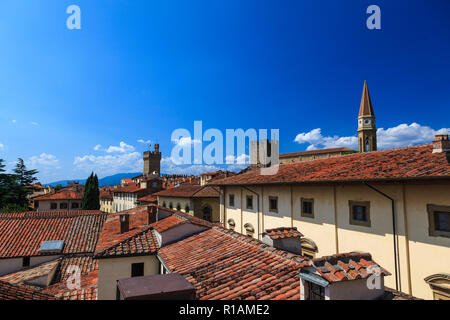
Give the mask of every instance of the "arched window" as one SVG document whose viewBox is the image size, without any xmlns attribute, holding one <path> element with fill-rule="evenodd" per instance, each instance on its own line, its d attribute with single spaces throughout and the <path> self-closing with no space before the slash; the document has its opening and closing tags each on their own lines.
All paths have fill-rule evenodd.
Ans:
<svg viewBox="0 0 450 320">
<path fill-rule="evenodd" d="M 365 152 L 369 152 L 370 150 L 369 138 L 366 138 L 365 147 Z"/>
<path fill-rule="evenodd" d="M 247 236 L 253 237 L 254 232 L 254 228 L 253 227 L 250 223 L 246 223 L 244 226 L 244 227 L 246 231 Z"/>
<path fill-rule="evenodd" d="M 167 202 L 163 201 L 162 206 L 165 207 L 166 207 L 166 203 Z"/>
<path fill-rule="evenodd" d="M 446 273 L 440 273 L 438 274 L 434 274 L 425 278 L 424 280 L 430 287 L 433 292 L 433 299 L 436 300 L 450 300 L 450 274 Z"/>
<path fill-rule="evenodd" d="M 212 210 L 210 206 L 208 205 L 206 205 L 202 210 L 202 219 L 212 222 Z"/>
<path fill-rule="evenodd" d="M 188 213 L 190 212 L 190 208 L 188 204 L 186 204 L 185 208 L 185 212 Z"/>
<path fill-rule="evenodd" d="M 171 201 L 169 204 L 169 208 L 172 209 L 173 209 L 173 205 Z"/>
<path fill-rule="evenodd" d="M 181 210 L 181 206 L 180 203 L 177 203 L 177 206 L 176 208 L 179 212 Z"/>
<path fill-rule="evenodd" d="M 235 226 L 235 222 L 234 220 L 230 218 L 227 222 L 228 222 L 229 229 L 234 230 Z"/>
</svg>

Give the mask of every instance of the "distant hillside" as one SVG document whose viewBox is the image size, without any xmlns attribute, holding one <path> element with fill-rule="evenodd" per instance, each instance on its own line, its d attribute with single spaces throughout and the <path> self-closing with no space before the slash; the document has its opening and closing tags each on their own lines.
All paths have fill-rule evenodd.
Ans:
<svg viewBox="0 0 450 320">
<path fill-rule="evenodd" d="M 126 178 L 131 178 L 142 174 L 139 172 L 135 173 L 120 173 L 113 175 L 104 177 L 99 179 L 99 185 L 100 187 L 105 186 L 120 185 L 120 183 L 121 179 Z M 68 180 L 62 180 L 45 184 L 45 186 L 55 186 L 59 184 L 60 184 L 64 187 L 66 186 L 68 182 L 76 181 L 80 183 L 80 184 L 84 184 L 86 180 L 87 179 L 72 179 Z"/>
</svg>

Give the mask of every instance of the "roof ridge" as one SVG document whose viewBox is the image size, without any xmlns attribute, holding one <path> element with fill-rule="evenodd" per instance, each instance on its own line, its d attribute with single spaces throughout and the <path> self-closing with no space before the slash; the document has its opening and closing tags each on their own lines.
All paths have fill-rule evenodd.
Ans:
<svg viewBox="0 0 450 320">
<path fill-rule="evenodd" d="M 96 253 L 94 252 L 93 256 L 96 257 L 102 254 L 106 251 L 116 247 L 121 244 L 125 242 L 129 241 L 138 236 L 141 235 L 149 230 L 151 230 L 150 231 L 154 229 L 153 226 L 147 225 L 144 229 L 124 239 L 123 239 L 109 247 L 105 248 L 100 251 Z M 152 238 L 154 236 L 153 232 L 152 234 Z"/>
</svg>

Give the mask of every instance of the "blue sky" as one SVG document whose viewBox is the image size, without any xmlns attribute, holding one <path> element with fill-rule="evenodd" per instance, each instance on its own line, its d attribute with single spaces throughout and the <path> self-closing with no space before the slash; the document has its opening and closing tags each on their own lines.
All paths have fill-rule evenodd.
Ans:
<svg viewBox="0 0 450 320">
<path fill-rule="evenodd" d="M 204 129 L 275 128 L 280 130 L 280 153 L 335 146 L 352 146 L 357 124 L 356 120 L 364 79 L 367 79 L 377 120 L 380 147 L 385 148 L 431 141 L 433 134 L 450 128 L 450 76 L 450 1 L 445 1 L 211 1 L 142 1 L 96 0 L 47 1 L 1 0 L 0 8 L 0 157 L 10 163 L 21 157 L 38 170 L 42 182 L 71 178 L 85 178 L 92 169 L 101 177 L 118 172 L 141 171 L 141 153 L 146 147 L 139 139 L 160 143 L 164 158 L 163 172 L 201 172 L 214 166 L 177 168 L 170 164 L 171 134 L 176 128 L 185 128 L 193 132 L 193 120 L 202 120 Z M 81 9 L 81 30 L 66 29 L 66 7 L 76 3 Z M 368 30 L 366 8 L 375 3 L 381 8 L 381 30 Z"/>
</svg>

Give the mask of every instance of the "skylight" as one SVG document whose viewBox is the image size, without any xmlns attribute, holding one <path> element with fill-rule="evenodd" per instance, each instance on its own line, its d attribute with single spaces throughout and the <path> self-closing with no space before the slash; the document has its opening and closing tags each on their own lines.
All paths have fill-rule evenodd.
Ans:
<svg viewBox="0 0 450 320">
<path fill-rule="evenodd" d="M 58 240 L 54 241 L 43 241 L 39 250 L 37 250 L 41 253 L 58 253 L 62 251 L 64 245 L 64 241 L 62 240 Z"/>
</svg>

